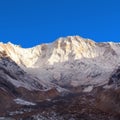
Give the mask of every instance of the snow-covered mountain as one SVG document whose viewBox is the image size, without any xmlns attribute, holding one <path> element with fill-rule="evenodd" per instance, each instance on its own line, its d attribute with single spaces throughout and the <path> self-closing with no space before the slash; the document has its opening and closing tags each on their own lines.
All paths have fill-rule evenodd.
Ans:
<svg viewBox="0 0 120 120">
<path fill-rule="evenodd" d="M 69 37 L 61 38 L 57 39 L 55 42 L 47 44 L 43 44 L 30 48 L 23 48 L 18 45 L 15 45 L 9 42 L 5 44 L 1 42 L 0 45 L 0 99 L 1 97 L 0 104 L 4 109 L 0 109 L 0 116 L 4 110 L 5 111 L 13 105 L 18 108 L 25 104 L 36 105 L 41 101 L 46 100 L 50 101 L 53 97 L 67 95 L 64 93 L 78 93 L 82 92 L 86 93 L 90 92 L 96 88 L 101 86 L 105 89 L 109 89 L 114 88 L 116 89 L 117 85 L 115 85 L 119 83 L 119 70 L 115 72 L 120 65 L 120 43 L 107 42 L 101 43 L 94 42 L 93 40 L 87 39 L 77 36 L 67 36 Z"/>
<path fill-rule="evenodd" d="M 69 87 L 71 86 L 76 87 L 82 85 L 99 85 L 107 83 L 107 81 L 111 73 L 120 63 L 120 43 L 107 42 L 105 43 L 97 43 L 89 39 L 85 39 L 81 37 L 77 36 L 69 36 L 65 38 L 60 38 L 55 41 L 55 42 L 48 44 L 43 44 L 30 48 L 25 49 L 11 43 L 7 43 L 7 44 L 0 43 L 0 51 L 5 53 L 25 71 L 29 74 L 34 75 L 32 76 L 37 76 L 42 82 L 43 83 L 48 85 L 52 83 L 59 85 L 63 87 Z"/>
<path fill-rule="evenodd" d="M 97 43 L 89 39 L 85 39 L 78 36 L 69 36 L 65 38 L 60 38 L 55 41 L 55 42 L 48 44 L 42 44 L 34 47 L 25 49 L 20 47 L 19 45 L 15 45 L 11 43 L 10 42 L 6 44 L 0 43 L 0 51 L 6 51 L 7 55 L 18 64 L 21 65 L 28 67 L 38 67 L 46 65 L 54 65 L 55 63 L 59 63 L 77 60 L 86 59 L 97 59 L 98 57 L 102 58 L 99 60 L 102 60 L 103 59 L 108 61 L 108 65 L 110 61 L 110 57 L 114 57 L 114 60 L 120 53 L 119 49 L 120 47 L 120 43 L 115 43 L 111 42 L 105 43 Z M 114 66 L 114 61 L 113 64 Z"/>
</svg>

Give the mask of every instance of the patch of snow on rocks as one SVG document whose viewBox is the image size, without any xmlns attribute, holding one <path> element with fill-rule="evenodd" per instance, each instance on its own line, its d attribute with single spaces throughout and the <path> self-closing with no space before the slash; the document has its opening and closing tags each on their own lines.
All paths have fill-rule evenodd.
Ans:
<svg viewBox="0 0 120 120">
<path fill-rule="evenodd" d="M 15 104 L 26 105 L 37 105 L 35 103 L 31 102 L 18 98 L 13 100 L 17 103 Z"/>
</svg>

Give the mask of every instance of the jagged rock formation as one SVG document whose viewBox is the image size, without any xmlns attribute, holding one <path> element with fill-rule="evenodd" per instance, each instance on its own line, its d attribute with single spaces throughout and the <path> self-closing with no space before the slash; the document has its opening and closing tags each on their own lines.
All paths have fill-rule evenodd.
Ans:
<svg viewBox="0 0 120 120">
<path fill-rule="evenodd" d="M 119 86 L 120 82 L 119 78 L 120 68 L 118 67 L 120 64 L 120 43 L 114 43 L 110 42 L 106 43 L 97 43 L 89 39 L 85 39 L 81 37 L 77 36 L 69 36 L 65 38 L 60 38 L 54 42 L 50 44 L 44 44 L 36 46 L 32 48 L 22 48 L 19 46 L 10 43 L 5 44 L 0 42 L 0 103 L 1 107 L 0 111 L 0 115 L 8 115 L 20 118 L 21 114 L 25 112 L 25 115 L 27 115 L 29 111 L 33 116 L 34 112 L 37 116 L 40 110 L 41 112 L 45 106 L 46 110 L 54 111 L 56 115 L 56 113 L 61 113 L 55 110 L 60 107 L 59 105 L 63 99 L 68 102 L 62 105 L 69 105 L 69 101 L 77 113 L 78 117 L 78 111 L 84 111 L 83 108 L 75 109 L 79 101 L 80 103 L 80 107 L 83 102 L 82 98 L 86 99 L 89 98 L 88 106 L 92 107 L 93 103 L 89 102 L 93 100 L 96 104 L 89 110 L 94 110 L 96 113 L 89 112 L 94 116 L 97 112 L 100 115 L 100 119 L 104 120 L 101 116 L 106 112 L 105 119 L 110 115 L 108 114 L 119 115 L 119 107 L 116 101 L 120 100 L 119 99 Z M 70 97 L 64 97 L 70 94 L 78 94 L 74 102 L 74 99 L 67 100 Z M 112 111 L 109 106 L 116 108 Z M 28 110 L 28 106 L 30 106 L 32 110 Z M 90 108 L 86 108 L 84 113 Z M 72 114 L 71 110 L 68 114 Z M 116 114 L 112 114 L 114 110 Z M 68 107 L 64 110 L 67 111 Z M 81 106 L 85 106 L 86 103 Z M 47 106 L 50 106 L 49 110 Z M 7 109 L 9 112 L 5 112 Z M 47 100 L 47 105 L 45 104 Z M 103 106 L 106 105 L 106 108 Z M 61 96 L 62 98 L 58 98 Z M 61 101 L 59 102 L 55 101 Z"/>
</svg>

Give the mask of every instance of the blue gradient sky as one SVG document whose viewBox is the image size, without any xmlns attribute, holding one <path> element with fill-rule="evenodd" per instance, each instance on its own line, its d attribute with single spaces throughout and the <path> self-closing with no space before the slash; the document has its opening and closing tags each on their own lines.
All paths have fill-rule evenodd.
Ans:
<svg viewBox="0 0 120 120">
<path fill-rule="evenodd" d="M 109 41 L 120 42 L 120 1 L 118 0 L 0 0 L 0 41 L 4 42 L 8 42 L 9 41 L 15 44 L 19 44 L 24 47 L 31 47 L 38 44 L 51 42 L 53 41 L 59 37 L 63 36 L 75 35 L 79 35 L 86 38 L 90 38 L 96 41 L 100 42 L 105 41 Z"/>
</svg>

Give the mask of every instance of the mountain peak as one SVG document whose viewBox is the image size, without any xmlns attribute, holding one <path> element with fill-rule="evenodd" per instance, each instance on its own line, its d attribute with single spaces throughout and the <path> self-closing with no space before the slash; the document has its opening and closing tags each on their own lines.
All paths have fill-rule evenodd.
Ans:
<svg viewBox="0 0 120 120">
<path fill-rule="evenodd" d="M 64 62 L 74 60 L 85 59 L 83 58 L 90 59 L 95 59 L 99 57 L 101 58 L 99 59 L 106 59 L 106 60 L 114 54 L 116 55 L 120 55 L 120 53 L 118 49 L 120 48 L 119 44 L 111 43 L 112 42 L 106 43 L 97 43 L 90 39 L 86 39 L 79 36 L 68 36 L 66 37 L 62 37 L 58 39 L 54 42 L 49 44 L 44 44 L 36 46 L 32 48 L 27 48 L 25 49 L 11 43 L 10 42 L 6 44 L 1 43 L 0 46 L 0 51 L 5 51 L 8 56 L 13 60 L 20 65 L 28 67 L 40 66 L 47 65 L 52 65 L 55 63 Z M 111 55 L 107 56 L 108 52 Z M 105 56 L 105 58 L 102 57 Z"/>
</svg>

